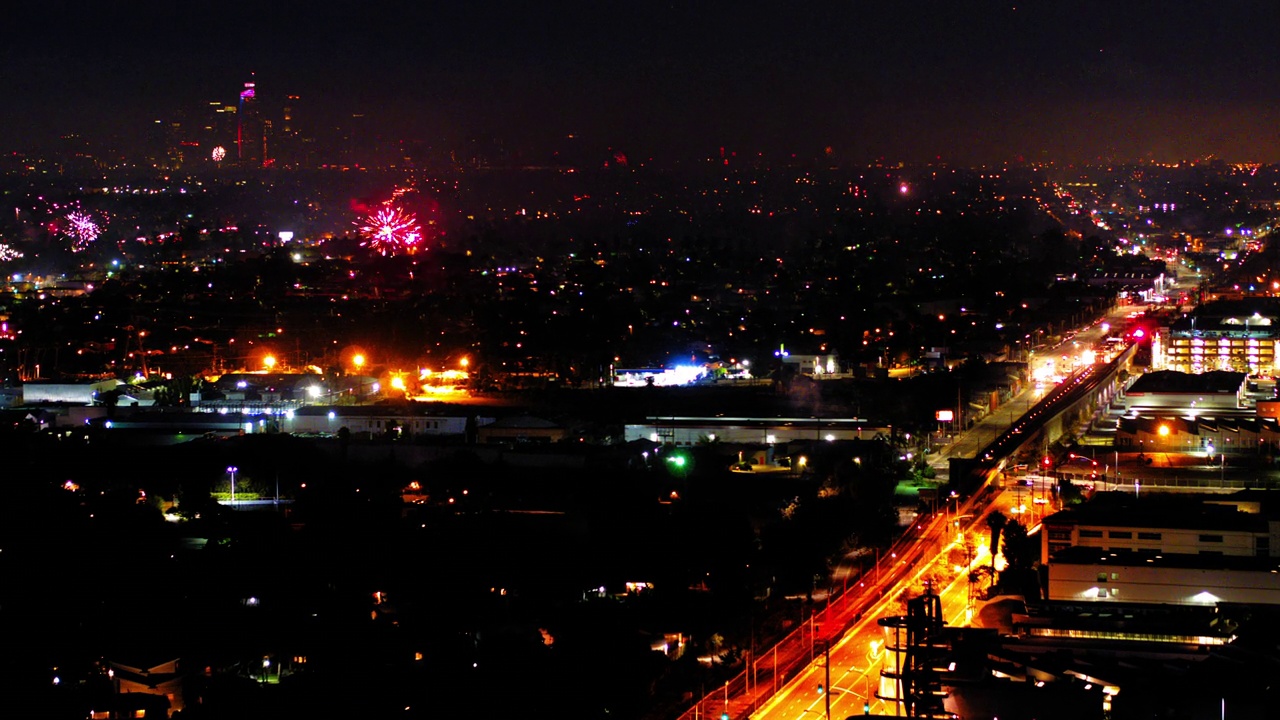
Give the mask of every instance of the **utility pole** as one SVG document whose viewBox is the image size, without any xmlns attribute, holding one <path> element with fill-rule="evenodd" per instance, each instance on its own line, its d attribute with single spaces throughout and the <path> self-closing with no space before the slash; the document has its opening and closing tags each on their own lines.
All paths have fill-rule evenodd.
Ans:
<svg viewBox="0 0 1280 720">
<path fill-rule="evenodd" d="M 824 654 L 825 690 L 824 694 L 825 706 L 825 716 L 826 720 L 830 720 L 831 716 L 830 700 L 831 696 L 830 669 L 830 641 L 826 641 L 824 645 Z"/>
</svg>

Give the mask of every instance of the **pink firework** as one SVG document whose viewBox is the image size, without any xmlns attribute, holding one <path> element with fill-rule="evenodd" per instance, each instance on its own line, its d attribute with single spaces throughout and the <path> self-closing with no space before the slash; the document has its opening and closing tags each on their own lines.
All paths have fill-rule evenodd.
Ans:
<svg viewBox="0 0 1280 720">
<path fill-rule="evenodd" d="M 99 237 L 101 230 L 95 219 L 89 214 L 76 210 L 66 216 L 67 226 L 66 231 L 72 242 L 71 249 L 75 252 L 83 251 Z"/>
<path fill-rule="evenodd" d="M 361 246 L 370 247 L 384 255 L 416 252 L 422 239 L 421 230 L 415 215 L 403 211 L 399 208 L 385 203 L 381 208 L 365 218 L 364 225 L 360 226 L 360 232 L 365 239 Z"/>
</svg>

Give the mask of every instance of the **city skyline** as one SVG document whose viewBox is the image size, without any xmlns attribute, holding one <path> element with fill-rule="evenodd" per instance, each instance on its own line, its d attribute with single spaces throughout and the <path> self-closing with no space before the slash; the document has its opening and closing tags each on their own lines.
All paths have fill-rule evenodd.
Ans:
<svg viewBox="0 0 1280 720">
<path fill-rule="evenodd" d="M 0 446 L 10 470 L 0 517 L 0 624 L 9 649 L 0 717 L 245 719 L 306 716 L 404 719 L 507 714 L 575 720 L 749 720 L 878 716 L 1108 720 L 1171 717 L 1271 718 L 1280 656 L 1280 252 L 1280 115 L 1269 103 L 1280 65 L 1270 46 L 1280 6 L 1234 2 L 1214 6 L 988 1 L 625 4 L 359 4 L 49 0 L 7 12 L 0 127 Z"/>
<path fill-rule="evenodd" d="M 799 12 L 757 3 L 616 9 L 572 2 L 531 9 L 500 1 L 458 8 L 402 8 L 375 2 L 357 16 L 289 3 L 266 9 L 242 3 L 132 4 L 129 11 L 66 2 L 16 9 L 13 26 L 25 29 L 5 51 L 7 96 L 23 99 L 5 110 L 0 149 L 28 153 L 66 134 L 138 145 L 148 124 L 173 118 L 181 108 L 217 100 L 232 103 L 244 82 L 257 78 L 265 101 L 301 97 L 299 126 L 332 127 L 355 114 L 367 116 L 372 133 L 399 140 L 457 143 L 487 135 L 536 153 L 570 134 L 639 157 L 701 154 L 722 146 L 744 153 L 836 158 L 977 163 L 1022 159 L 1079 162 L 1110 158 L 1173 161 L 1211 156 L 1263 162 L 1280 160 L 1277 114 L 1268 101 L 1280 64 L 1266 49 L 1266 28 L 1275 26 L 1277 8 L 1239 3 L 1200 8 L 1082 3 L 952 5 L 928 2 L 909 6 L 821 3 Z"/>
</svg>

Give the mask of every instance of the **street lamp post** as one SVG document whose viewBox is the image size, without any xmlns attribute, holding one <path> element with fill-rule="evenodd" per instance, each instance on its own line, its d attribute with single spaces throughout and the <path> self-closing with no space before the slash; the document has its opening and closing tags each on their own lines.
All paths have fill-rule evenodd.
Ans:
<svg viewBox="0 0 1280 720">
<path fill-rule="evenodd" d="M 228 466 L 227 471 L 230 475 L 230 501 L 233 508 L 235 507 L 235 474 L 238 470 L 238 467 L 234 466 Z"/>
<path fill-rule="evenodd" d="M 966 615 L 968 619 L 972 612 L 973 604 L 973 589 L 972 585 L 973 579 L 973 547 L 970 541 L 966 538 L 964 545 L 966 553 Z"/>
<path fill-rule="evenodd" d="M 830 699 L 831 695 L 830 670 L 830 641 L 825 641 L 824 646 L 824 661 L 825 683 L 824 687 L 827 690 L 824 692 L 825 710 L 825 716 L 826 720 L 830 720 L 831 716 L 831 703 Z"/>
</svg>

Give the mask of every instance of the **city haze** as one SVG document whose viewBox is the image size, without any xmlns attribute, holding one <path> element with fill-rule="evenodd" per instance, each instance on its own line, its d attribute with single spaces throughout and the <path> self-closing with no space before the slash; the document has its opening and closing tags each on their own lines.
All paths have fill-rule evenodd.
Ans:
<svg viewBox="0 0 1280 720">
<path fill-rule="evenodd" d="M 256 78 L 265 99 L 300 96 L 313 135 L 362 114 L 372 133 L 388 141 L 417 141 L 456 146 L 475 136 L 496 136 L 531 159 L 544 160 L 569 133 L 638 158 L 700 155 L 720 147 L 751 154 L 817 156 L 861 162 L 874 159 L 987 163 L 1018 159 L 1067 162 L 1149 159 L 1166 162 L 1215 156 L 1235 161 L 1280 160 L 1273 92 L 1280 70 L 1268 36 L 1280 10 L 1266 3 L 1167 6 L 1155 3 L 808 3 L 801 10 L 771 3 L 706 3 L 616 8 L 593 3 L 561 2 L 533 7 L 507 1 L 436 7 L 379 2 L 332 9 L 304 3 L 164 3 L 148 1 L 127 4 L 59 2 L 20 6 L 9 13 L 13 39 L 3 51 L 6 106 L 0 145 L 6 152 L 33 152 L 70 133 L 130 156 L 150 123 L 171 121 L 185 108 L 215 101 L 234 103 L 242 83 Z"/>
</svg>

